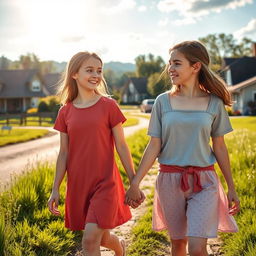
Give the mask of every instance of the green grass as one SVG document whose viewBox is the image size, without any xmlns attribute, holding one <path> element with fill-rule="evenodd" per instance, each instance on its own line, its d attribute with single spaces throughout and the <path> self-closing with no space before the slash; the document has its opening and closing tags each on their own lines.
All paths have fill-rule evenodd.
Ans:
<svg viewBox="0 0 256 256">
<path fill-rule="evenodd" d="M 47 210 L 47 201 L 50 196 L 54 173 L 54 164 L 43 163 L 38 165 L 35 169 L 29 171 L 18 177 L 12 181 L 12 186 L 0 195 L 0 256 L 33 256 L 37 255 L 44 256 L 62 256 L 69 255 L 80 244 L 82 232 L 72 232 L 64 227 L 64 206 L 65 184 L 62 184 L 60 191 L 60 204 L 59 208 L 61 212 L 61 217 L 54 216 Z M 131 150 L 133 157 L 137 159 L 135 164 L 136 168 L 148 140 L 145 129 L 126 139 Z M 116 160 L 126 187 L 128 186 L 128 180 L 119 159 Z"/>
<path fill-rule="evenodd" d="M 140 121 L 136 118 L 128 115 L 125 115 L 127 119 L 125 123 L 124 122 L 123 127 L 133 126 L 138 124 L 139 122 Z"/>
<path fill-rule="evenodd" d="M 139 108 L 139 106 L 133 105 L 119 105 L 120 109 L 123 110 L 131 109 L 134 110 L 138 110 Z"/>
<path fill-rule="evenodd" d="M 234 130 L 239 129 L 247 129 L 251 131 L 256 131 L 256 117 L 231 117 L 230 119 Z"/>
<path fill-rule="evenodd" d="M 221 236 L 224 242 L 223 250 L 225 256 L 251 256 L 256 255 L 256 177 L 256 128 L 255 123 L 256 117 L 250 118 L 242 119 L 241 125 L 238 119 L 232 119 L 232 125 L 235 120 L 234 126 L 235 131 L 227 136 L 226 137 L 226 141 L 230 155 L 230 158 L 233 176 L 236 187 L 241 203 L 241 212 L 235 217 L 239 227 L 239 232 L 234 234 L 222 234 Z"/>
<path fill-rule="evenodd" d="M 4 130 L 5 131 L 0 131 L 0 146 L 9 145 L 7 144 L 12 144 L 20 142 L 24 142 L 30 140 L 42 137 L 49 133 L 49 131 L 44 129 L 12 129 L 11 132 Z"/>
</svg>

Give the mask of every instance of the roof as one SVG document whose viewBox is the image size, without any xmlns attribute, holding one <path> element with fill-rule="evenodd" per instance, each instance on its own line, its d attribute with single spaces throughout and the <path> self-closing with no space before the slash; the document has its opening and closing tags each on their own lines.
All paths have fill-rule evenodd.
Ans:
<svg viewBox="0 0 256 256">
<path fill-rule="evenodd" d="M 147 91 L 147 78 L 145 77 L 140 78 L 132 77 L 131 76 L 130 81 L 131 81 L 138 92 L 139 93 L 147 93 L 145 94 L 149 93 Z"/>
<path fill-rule="evenodd" d="M 44 75 L 43 80 L 47 90 L 49 91 L 50 95 L 56 95 L 58 84 L 60 80 L 61 76 L 61 74 L 59 73 L 51 73 Z"/>
<path fill-rule="evenodd" d="M 224 64 L 222 69 L 221 72 L 223 72 L 229 69 L 230 69 L 231 73 L 232 81 L 233 84 L 237 84 L 255 76 L 256 76 L 256 57 L 243 57 L 241 58 L 224 58 Z"/>
<path fill-rule="evenodd" d="M 251 85 L 256 84 L 256 76 L 253 77 L 233 86 L 229 86 L 228 89 L 231 93 L 238 92 L 238 91 L 247 87 Z"/>
<path fill-rule="evenodd" d="M 38 71 L 35 69 L 30 69 L 28 70 L 0 70 L 0 78 L 2 86 L 2 87 L 0 91 L 0 98 L 8 98 L 39 97 L 44 97 L 46 96 L 43 91 L 37 91 L 39 92 L 31 91 L 29 87 L 30 83 L 33 78 L 33 77 L 38 75 Z"/>
</svg>

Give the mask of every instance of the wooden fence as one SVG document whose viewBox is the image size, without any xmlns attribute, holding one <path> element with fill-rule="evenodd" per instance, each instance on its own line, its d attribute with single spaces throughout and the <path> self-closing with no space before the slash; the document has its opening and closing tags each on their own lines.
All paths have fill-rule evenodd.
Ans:
<svg viewBox="0 0 256 256">
<path fill-rule="evenodd" d="M 0 125 L 5 125 L 10 126 L 14 124 L 20 125 L 24 125 L 26 126 L 28 121 L 34 122 L 39 124 L 41 127 L 42 123 L 43 122 L 54 123 L 57 113 L 49 112 L 43 112 L 39 113 L 29 113 L 9 114 L 0 114 Z M 34 117 L 33 120 L 28 120 L 32 118 L 30 117 Z M 50 118 L 50 122 L 49 120 Z"/>
</svg>

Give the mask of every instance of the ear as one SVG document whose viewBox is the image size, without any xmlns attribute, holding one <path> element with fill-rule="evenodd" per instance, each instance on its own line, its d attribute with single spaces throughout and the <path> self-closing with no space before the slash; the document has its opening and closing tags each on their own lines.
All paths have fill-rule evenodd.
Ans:
<svg viewBox="0 0 256 256">
<path fill-rule="evenodd" d="M 198 73 L 200 71 L 201 67 L 201 62 L 197 62 L 192 65 L 192 66 L 194 70 L 195 73 Z"/>
<path fill-rule="evenodd" d="M 76 80 L 77 78 L 77 73 L 76 73 L 72 75 L 72 78 Z"/>
</svg>

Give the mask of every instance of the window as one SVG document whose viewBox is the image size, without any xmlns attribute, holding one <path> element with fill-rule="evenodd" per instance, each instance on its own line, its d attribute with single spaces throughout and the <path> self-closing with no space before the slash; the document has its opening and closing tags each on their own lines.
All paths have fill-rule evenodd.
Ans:
<svg viewBox="0 0 256 256">
<path fill-rule="evenodd" d="M 33 82 L 32 80 L 32 91 L 40 91 L 41 90 L 41 86 L 39 81 L 38 80 L 34 80 Z"/>
<path fill-rule="evenodd" d="M 253 101 L 256 101 L 256 91 L 254 91 L 253 94 Z"/>
</svg>

